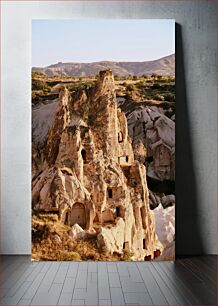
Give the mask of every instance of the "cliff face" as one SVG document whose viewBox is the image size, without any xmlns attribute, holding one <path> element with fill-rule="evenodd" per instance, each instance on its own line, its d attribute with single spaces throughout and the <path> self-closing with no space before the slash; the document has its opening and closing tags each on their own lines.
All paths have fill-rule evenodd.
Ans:
<svg viewBox="0 0 218 306">
<path fill-rule="evenodd" d="M 132 140 L 132 146 L 133 146 L 136 159 L 139 160 L 140 157 L 138 153 L 139 145 L 141 153 L 143 145 L 146 149 L 146 158 L 143 160 L 147 167 L 147 175 L 151 178 L 160 181 L 168 180 L 175 181 L 175 122 L 156 109 L 147 106 L 143 107 L 139 107 L 135 106 L 136 103 L 132 101 L 125 101 L 125 103 L 119 103 L 122 110 L 126 115 L 127 118 L 129 134 Z"/>
<path fill-rule="evenodd" d="M 34 177 L 32 194 L 34 210 L 49 212 L 53 211 L 58 213 L 60 221 L 71 226 L 78 224 L 87 231 L 92 232 L 94 225 L 98 225 L 97 239 L 99 248 L 112 254 L 114 252 L 121 253 L 125 250 L 132 251 L 134 260 L 149 260 L 159 256 L 162 251 L 162 246 L 157 237 L 155 230 L 154 217 L 149 208 L 149 197 L 146 179 L 146 170 L 144 165 L 137 160 L 135 160 L 130 138 L 128 134 L 127 121 L 125 116 L 117 106 L 113 76 L 111 71 L 104 71 L 100 73 L 95 86 L 87 91 L 81 91 L 71 95 L 66 88 L 61 91 L 54 120 L 49 130 L 44 144 L 43 153 L 44 160 L 41 164 L 41 168 Z"/>
</svg>

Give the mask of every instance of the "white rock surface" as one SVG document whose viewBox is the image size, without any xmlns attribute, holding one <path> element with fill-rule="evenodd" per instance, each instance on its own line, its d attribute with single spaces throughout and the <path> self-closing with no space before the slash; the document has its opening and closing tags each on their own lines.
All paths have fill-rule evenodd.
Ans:
<svg viewBox="0 0 218 306">
<path fill-rule="evenodd" d="M 103 248 L 104 251 L 109 252 L 112 254 L 115 252 L 122 253 L 124 240 L 125 234 L 125 223 L 122 218 L 119 218 L 119 219 L 114 227 L 110 228 L 103 227 L 97 237 L 97 241 L 100 248 Z"/>
<path fill-rule="evenodd" d="M 32 116 L 32 124 L 33 142 L 37 144 L 42 144 L 47 134 L 52 122 L 54 119 L 56 111 L 57 106 L 57 102 L 58 100 L 56 99 L 47 104 L 42 104 L 34 108 L 33 107 Z"/>
<path fill-rule="evenodd" d="M 156 261 L 171 261 L 175 260 L 175 241 L 173 241 L 167 246 L 166 247 L 161 255 L 154 260 Z"/>
<path fill-rule="evenodd" d="M 155 209 L 154 210 L 156 228 L 156 232 L 160 241 L 163 245 L 165 247 L 171 243 L 173 241 L 175 233 L 175 206 L 169 207 L 165 209 L 160 205 Z"/>
<path fill-rule="evenodd" d="M 71 229 L 69 233 L 69 234 L 72 238 L 77 239 L 84 238 L 86 234 L 84 230 L 77 224 L 74 224 Z"/>
<path fill-rule="evenodd" d="M 158 111 L 147 106 L 134 109 L 132 104 L 130 104 L 130 111 L 128 111 L 128 106 L 125 111 L 127 117 L 129 134 L 133 142 L 133 149 L 140 139 L 145 146 L 147 153 L 147 157 L 153 158 L 153 160 L 147 164 L 147 173 L 149 177 L 162 181 L 165 180 L 175 180 L 175 123 L 170 119 L 166 116 Z"/>
</svg>

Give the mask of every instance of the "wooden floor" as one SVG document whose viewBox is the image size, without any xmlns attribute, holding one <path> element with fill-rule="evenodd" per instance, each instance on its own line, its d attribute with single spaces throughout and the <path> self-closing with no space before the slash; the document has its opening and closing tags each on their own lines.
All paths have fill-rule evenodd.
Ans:
<svg viewBox="0 0 218 306">
<path fill-rule="evenodd" d="M 135 263 L 121 262 L 117 263 L 93 262 L 31 262 L 29 256 L 3 256 L 1 259 L 1 300 L 0 305 L 217 305 L 216 294 L 217 296 L 217 257 L 213 256 L 197 257 L 192 257 L 179 259 L 175 262 L 141 262 Z"/>
</svg>

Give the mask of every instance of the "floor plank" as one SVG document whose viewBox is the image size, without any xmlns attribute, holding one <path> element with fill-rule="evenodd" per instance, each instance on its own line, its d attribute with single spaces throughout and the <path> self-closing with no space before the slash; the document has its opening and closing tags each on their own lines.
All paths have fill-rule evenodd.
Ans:
<svg viewBox="0 0 218 306">
<path fill-rule="evenodd" d="M 176 296 L 180 296 L 182 301 L 186 303 L 188 304 L 186 305 L 195 305 L 200 303 L 200 299 L 199 301 L 192 293 L 187 286 L 183 283 L 175 272 L 171 265 L 172 263 L 164 262 L 166 263 L 158 263 L 158 265 L 163 272 L 171 283 L 175 289 L 176 292 L 178 292 Z"/>
<path fill-rule="evenodd" d="M 107 265 L 105 262 L 101 262 L 99 263 L 98 264 L 98 284 L 99 300 L 111 300 L 110 290 L 109 283 L 109 278 L 108 274 Z"/>
<path fill-rule="evenodd" d="M 155 278 L 146 264 L 142 263 L 138 263 L 137 265 L 143 279 L 145 286 L 147 289 L 152 301 L 154 305 L 169 305 L 165 297 L 163 291 L 162 293 L 161 287 L 159 287 L 157 282 Z"/>
<path fill-rule="evenodd" d="M 14 305 L 18 304 L 24 294 L 28 288 L 31 284 L 31 282 L 23 282 L 19 289 L 17 291 L 15 295 L 11 297 L 4 297 L 2 301 L 3 303 L 3 305 Z"/>
<path fill-rule="evenodd" d="M 202 274 L 203 272 L 204 279 L 205 279 L 207 283 L 208 281 L 216 286 L 216 281 L 217 269 L 213 267 L 210 268 L 210 265 L 205 263 L 202 258 L 202 257 L 192 258 L 192 262 L 199 274 Z"/>
<path fill-rule="evenodd" d="M 203 272 L 198 271 L 197 272 L 195 267 L 190 261 L 184 260 L 180 260 L 174 264 L 178 266 L 177 273 L 181 274 L 184 282 L 186 281 L 187 286 L 200 302 L 201 304 L 206 305 L 216 305 L 217 301 L 217 293 L 216 286 L 213 286 L 213 283 L 209 281 L 205 281 L 205 277 Z"/>
<path fill-rule="evenodd" d="M 168 276 L 161 268 L 160 264 L 157 261 L 156 263 L 152 263 L 153 267 L 157 272 L 171 292 L 178 302 L 179 305 L 190 305 L 190 304 L 187 298 L 180 288 L 179 288 L 176 286 L 173 278 L 168 278 Z"/>
<path fill-rule="evenodd" d="M 60 295 L 62 288 L 63 285 L 61 284 L 52 284 L 52 285 L 49 291 L 47 292 L 37 292 L 32 301 L 30 305 L 57 305 L 58 301 L 59 301 Z"/>
<path fill-rule="evenodd" d="M 173 262 L 59 262 L 31 262 L 29 256 L 3 256 L 1 259 L 2 267 L 1 269 L 3 278 L 1 284 L 1 294 L 4 294 L 3 298 L 0 305 L 93 305 L 118 305 L 122 306 L 151 305 L 217 305 L 217 294 L 216 290 L 217 282 L 217 256 L 204 256 L 181 258 Z"/>
</svg>

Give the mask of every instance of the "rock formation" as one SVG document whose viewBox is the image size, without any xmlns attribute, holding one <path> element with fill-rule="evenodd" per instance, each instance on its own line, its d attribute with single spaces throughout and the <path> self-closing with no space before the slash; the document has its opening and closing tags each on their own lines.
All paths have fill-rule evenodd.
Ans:
<svg viewBox="0 0 218 306">
<path fill-rule="evenodd" d="M 127 118 L 129 131 L 129 134 L 133 142 L 133 148 L 138 147 L 140 141 L 146 149 L 146 161 L 147 175 L 152 178 L 160 181 L 169 180 L 175 181 L 175 123 L 170 119 L 164 115 L 157 111 L 149 107 L 144 107 L 137 109 L 135 108 L 131 111 L 126 111 Z M 125 108 L 127 104 L 126 102 Z"/>
<path fill-rule="evenodd" d="M 174 240 L 175 236 L 175 206 L 167 207 L 169 208 L 164 209 L 162 205 L 159 205 L 154 211 L 154 213 L 156 221 L 156 232 L 158 236 L 159 240 L 160 240 L 164 247 L 166 247 Z"/>
<path fill-rule="evenodd" d="M 97 239 L 99 248 L 112 254 L 113 252 L 122 253 L 124 249 L 132 252 L 134 260 L 148 260 L 153 259 L 162 252 L 163 247 L 159 241 L 155 231 L 155 223 L 153 213 L 149 207 L 149 196 L 146 179 L 146 169 L 144 165 L 134 158 L 134 154 L 131 143 L 131 139 L 128 134 L 127 120 L 124 114 L 117 106 L 114 81 L 111 70 L 101 71 L 95 86 L 87 91 L 82 90 L 71 95 L 66 88 L 61 91 L 54 119 L 48 131 L 43 147 L 41 169 L 35 169 L 36 174 L 33 180 L 32 198 L 34 210 L 57 213 L 61 221 L 70 226 L 77 224 L 86 231 L 92 231 L 94 225 L 98 224 L 99 228 Z M 139 142 L 136 150 L 143 160 L 144 149 Z M 160 119 L 157 128 L 162 124 Z M 159 152 L 162 148 L 161 144 L 160 150 L 153 148 Z M 158 165 L 159 169 L 164 165 Z M 170 171 L 169 175 L 173 175 Z"/>
<path fill-rule="evenodd" d="M 129 134 L 132 140 L 132 144 L 135 159 L 139 161 L 145 165 L 147 170 L 147 181 L 150 189 L 149 192 L 150 206 L 153 210 L 161 203 L 164 208 L 175 204 L 175 194 L 174 196 L 175 188 L 175 122 L 166 116 L 162 108 L 141 105 L 132 100 L 126 100 L 122 98 L 118 98 L 118 104 L 125 113 L 127 118 Z"/>
</svg>

